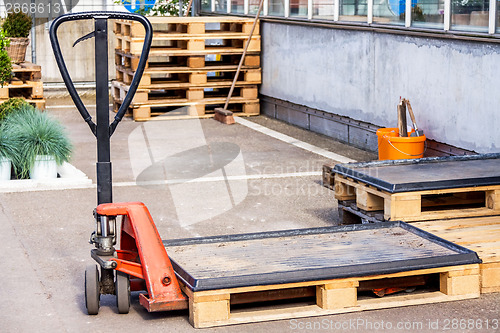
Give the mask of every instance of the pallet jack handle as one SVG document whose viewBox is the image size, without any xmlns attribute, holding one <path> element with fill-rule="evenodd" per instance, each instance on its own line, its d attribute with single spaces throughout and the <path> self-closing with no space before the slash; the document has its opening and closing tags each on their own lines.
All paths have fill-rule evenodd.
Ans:
<svg viewBox="0 0 500 333">
<path fill-rule="evenodd" d="M 96 137 L 97 126 L 92 120 L 92 118 L 81 100 L 75 88 L 64 61 L 57 36 L 57 30 L 62 23 L 70 21 L 94 19 L 95 20 L 102 20 L 106 22 L 109 19 L 121 19 L 138 21 L 145 27 L 145 36 L 139 64 L 127 94 L 113 121 L 109 126 L 109 136 L 111 136 L 127 110 L 137 89 L 145 67 L 152 41 L 152 26 L 148 19 L 141 15 L 130 13 L 103 11 L 96 11 L 94 12 L 86 12 L 62 15 L 55 19 L 50 28 L 50 38 L 56 61 L 65 84 L 75 104 L 83 119 L 87 122 L 93 133 Z M 96 31 L 78 40 L 73 46 L 80 41 L 92 37 L 97 37 L 99 33 L 106 32 L 100 30 L 96 22 Z M 98 59 L 97 49 L 96 51 L 96 63 L 102 61 L 102 57 Z M 107 25 L 102 28 L 108 29 Z"/>
<path fill-rule="evenodd" d="M 98 204 L 112 202 L 112 171 L 110 157 L 110 138 L 127 110 L 136 91 L 145 68 L 152 40 L 152 26 L 148 19 L 141 15 L 130 13 L 106 11 L 96 11 L 62 15 L 55 19 L 51 25 L 49 34 L 55 58 L 66 87 L 80 114 L 96 137 L 97 141 L 97 176 Z M 129 89 L 112 123 L 109 125 L 109 95 L 108 72 L 108 19 L 121 19 L 137 21 L 143 25 L 145 29 L 144 42 L 139 63 Z M 91 116 L 83 103 L 76 90 L 63 58 L 58 39 L 57 32 L 62 23 L 70 21 L 85 20 L 93 19 L 95 27 L 94 31 L 78 39 L 73 45 L 90 38 L 95 38 L 96 116 L 97 121 L 94 123 Z"/>
</svg>

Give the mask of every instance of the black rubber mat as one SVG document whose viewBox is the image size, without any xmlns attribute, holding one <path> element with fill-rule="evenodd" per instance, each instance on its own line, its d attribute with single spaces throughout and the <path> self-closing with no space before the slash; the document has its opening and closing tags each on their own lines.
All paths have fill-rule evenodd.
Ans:
<svg viewBox="0 0 500 333">
<path fill-rule="evenodd" d="M 334 167 L 333 172 L 339 174 L 392 193 L 466 187 L 500 185 L 500 154 L 486 154 L 484 155 L 477 155 L 454 157 L 429 158 L 410 160 L 380 161 L 361 163 L 338 164 Z"/>
<path fill-rule="evenodd" d="M 403 222 L 389 222 L 385 223 L 282 231 L 275 232 L 163 241 L 176 273 L 193 291 L 220 289 L 248 286 L 265 285 L 384 274 L 430 268 L 479 263 L 480 261 L 476 253 L 430 234 Z"/>
</svg>

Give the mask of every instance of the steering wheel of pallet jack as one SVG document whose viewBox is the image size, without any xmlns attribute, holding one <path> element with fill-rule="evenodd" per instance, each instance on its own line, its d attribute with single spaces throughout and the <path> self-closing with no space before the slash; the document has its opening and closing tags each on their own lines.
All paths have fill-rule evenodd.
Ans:
<svg viewBox="0 0 500 333">
<path fill-rule="evenodd" d="M 99 270 L 97 265 L 90 265 L 86 267 L 85 274 L 85 302 L 88 314 L 91 315 L 97 315 L 99 311 L 100 303 L 100 291 L 99 274 Z"/>
<path fill-rule="evenodd" d="M 119 314 L 126 314 L 129 312 L 130 304 L 130 293 L 131 295 L 130 286 L 130 280 L 129 275 L 120 271 L 116 271 L 115 291 L 116 295 L 116 300 Z"/>
</svg>

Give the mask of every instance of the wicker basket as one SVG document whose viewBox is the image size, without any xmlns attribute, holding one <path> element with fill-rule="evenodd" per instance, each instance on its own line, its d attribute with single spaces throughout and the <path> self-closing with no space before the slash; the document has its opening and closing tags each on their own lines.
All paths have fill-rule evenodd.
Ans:
<svg viewBox="0 0 500 333">
<path fill-rule="evenodd" d="M 29 38 L 12 38 L 12 37 L 8 39 L 10 39 L 10 43 L 9 47 L 6 48 L 6 50 L 13 63 L 20 63 L 25 61 L 25 56 L 27 47 L 29 43 Z"/>
</svg>

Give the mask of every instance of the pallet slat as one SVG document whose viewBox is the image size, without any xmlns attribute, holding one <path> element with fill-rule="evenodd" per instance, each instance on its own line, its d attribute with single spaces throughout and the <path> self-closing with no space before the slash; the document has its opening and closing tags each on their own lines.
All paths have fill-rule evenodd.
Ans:
<svg viewBox="0 0 500 333">
<path fill-rule="evenodd" d="M 500 217 L 482 217 L 478 218 L 443 220 L 428 222 L 417 222 L 412 225 L 434 234 L 439 237 L 463 246 L 477 252 L 480 258 L 484 263 L 480 264 L 481 280 L 481 292 L 484 293 L 500 291 Z"/>
<path fill-rule="evenodd" d="M 369 185 L 335 174 L 335 198 L 342 201 L 349 200 L 356 200 L 357 208 L 367 211 L 383 211 L 385 220 L 401 220 L 407 222 L 449 218 L 500 215 L 500 185 L 482 186 L 444 189 L 396 193 L 390 193 L 374 188 Z M 475 194 L 469 199 L 463 197 L 469 194 Z M 468 205 L 478 205 L 478 207 L 463 206 Z M 478 200 L 477 194 L 484 198 Z M 442 200 L 438 196 L 446 196 Z"/>
<path fill-rule="evenodd" d="M 181 283 L 181 287 L 189 298 L 189 319 L 194 328 L 200 328 L 286 319 L 318 316 L 415 305 L 461 300 L 479 297 L 479 264 L 437 268 L 366 277 L 306 282 L 275 285 L 247 287 L 228 289 L 194 292 Z M 291 288 L 302 288 L 309 286 L 316 287 L 316 304 L 302 306 L 293 304 L 282 308 L 278 307 L 262 310 L 258 308 L 256 310 L 246 309 L 242 312 L 232 309 L 231 298 L 235 295 L 243 293 L 253 293 Z M 439 291 L 423 292 L 408 294 L 402 294 L 381 298 L 376 297 L 365 299 L 359 298 L 357 291 L 360 282 L 392 278 L 427 275 L 428 274 L 440 274 Z"/>
<path fill-rule="evenodd" d="M 175 84 L 180 84 L 185 83 L 191 86 L 215 87 L 217 85 L 227 83 L 231 84 L 235 74 L 236 68 L 221 70 L 202 70 L 184 69 L 165 70 L 157 68 L 146 70 L 141 79 L 139 86 L 141 88 L 176 88 Z M 253 69 L 243 68 L 239 76 L 238 84 L 261 84 L 261 69 Z M 131 83 L 135 72 L 130 69 L 116 65 L 117 81 L 127 84 Z"/>
</svg>

